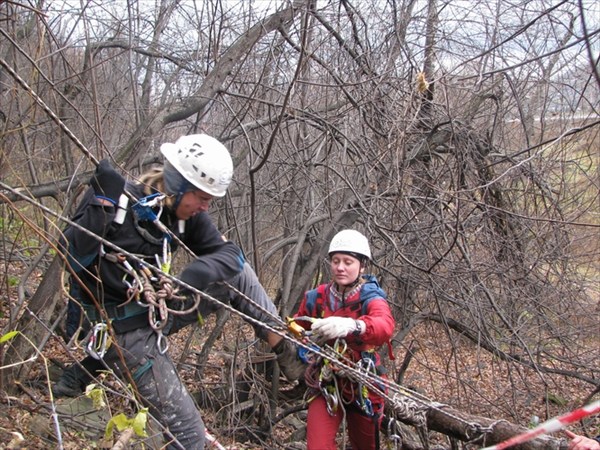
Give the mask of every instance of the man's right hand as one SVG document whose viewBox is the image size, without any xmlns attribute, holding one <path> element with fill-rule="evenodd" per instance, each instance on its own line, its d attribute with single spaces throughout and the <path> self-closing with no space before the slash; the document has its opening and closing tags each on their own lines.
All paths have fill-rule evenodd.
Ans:
<svg viewBox="0 0 600 450">
<path fill-rule="evenodd" d="M 283 339 L 271 349 L 277 356 L 277 360 L 281 371 L 288 381 L 294 381 L 299 379 L 303 376 L 307 366 L 298 358 L 298 347 L 286 339 Z"/>
</svg>

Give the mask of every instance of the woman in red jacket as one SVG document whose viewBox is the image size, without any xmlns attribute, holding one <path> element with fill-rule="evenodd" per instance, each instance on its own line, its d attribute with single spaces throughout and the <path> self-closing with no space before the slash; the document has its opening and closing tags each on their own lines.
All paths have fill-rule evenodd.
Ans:
<svg viewBox="0 0 600 450">
<path fill-rule="evenodd" d="M 377 349 L 391 339 L 395 324 L 384 292 L 379 286 L 374 276 L 363 275 L 367 264 L 371 258 L 369 243 L 365 236 L 354 230 L 342 230 L 331 240 L 329 253 L 332 281 L 306 293 L 295 317 L 299 324 L 310 330 L 316 341 L 324 342 L 343 352 L 343 356 L 353 362 L 371 380 L 375 379 L 369 375 L 383 377 L 385 373 Z M 358 381 L 354 381 L 342 375 L 336 365 L 320 357 L 308 367 L 305 375 L 307 384 L 310 390 L 307 426 L 307 450 L 336 450 L 336 435 L 342 420 L 346 418 L 350 443 L 353 449 L 367 450 L 379 448 L 379 428 L 383 412 L 384 402 L 381 396 Z"/>
</svg>

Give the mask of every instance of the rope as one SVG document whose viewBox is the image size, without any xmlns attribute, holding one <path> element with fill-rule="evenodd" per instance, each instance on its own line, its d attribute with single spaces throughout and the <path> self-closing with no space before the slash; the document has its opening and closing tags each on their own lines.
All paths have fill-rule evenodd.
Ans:
<svg viewBox="0 0 600 450">
<path fill-rule="evenodd" d="M 285 339 L 290 340 L 300 347 L 323 358 L 331 358 L 351 376 L 360 381 L 367 387 L 380 395 L 393 405 L 398 414 L 417 423 L 422 423 L 424 419 L 423 409 L 432 408 L 470 426 L 466 421 L 441 410 L 436 404 L 409 393 L 403 388 L 390 381 L 369 373 L 363 373 L 354 367 L 352 362 L 338 360 L 335 350 L 326 347 L 321 349 L 309 340 L 301 342 L 281 329 L 277 329 L 255 319 L 235 309 L 229 305 L 191 286 L 152 266 L 153 271 L 161 275 L 161 285 L 160 294 L 146 287 L 152 283 L 144 283 L 144 297 L 149 305 L 149 315 L 152 308 L 159 310 L 160 324 L 154 323 L 158 330 L 162 330 L 168 314 L 187 314 L 197 306 L 201 298 L 205 298 L 250 323 L 261 327 Z M 0 65 L 23 87 L 85 155 L 97 166 L 98 162 L 85 146 L 35 92 L 1 57 Z M 145 266 L 145 261 L 93 233 L 0 181 L 1 187 L 71 226 L 76 228 L 103 244 Z M 166 307 L 167 300 L 175 297 L 174 292 L 168 284 L 173 282 L 184 287 L 196 295 L 194 307 L 181 311 Z M 262 307 L 230 284 L 223 282 L 224 284 L 282 326 L 283 330 L 288 330 L 284 320 Z M 191 255 L 195 254 L 160 221 L 153 221 L 160 230 L 175 239 L 182 248 Z M 130 287 L 126 303 L 139 297 L 139 286 Z M 382 384 L 396 395 L 389 396 L 377 386 Z"/>
<path fill-rule="evenodd" d="M 432 409 L 465 425 L 474 429 L 484 429 L 481 425 L 473 424 L 442 409 L 443 404 L 433 402 L 426 397 L 420 394 L 374 374 L 366 374 L 352 362 L 327 345 L 320 347 L 308 338 L 301 340 L 296 338 L 288 332 L 284 321 L 277 316 L 277 320 L 282 326 L 276 328 L 251 317 L 214 297 L 152 266 L 153 271 L 173 283 L 188 290 L 198 297 L 194 300 L 199 302 L 201 298 L 214 303 L 251 324 L 261 327 L 293 343 L 318 357 L 328 359 L 345 372 L 346 376 L 362 382 L 369 389 L 384 398 L 393 409 L 398 411 L 399 416 L 416 424 L 424 423 L 425 411 Z M 12 193 L 63 222 L 79 230 L 120 254 L 124 255 L 141 265 L 148 264 L 145 260 L 96 235 L 78 224 L 56 212 L 0 181 L 0 187 Z M 249 301 L 253 301 L 235 288 L 237 294 Z M 129 301 L 135 297 L 135 291 L 131 291 Z M 170 313 L 179 314 L 179 311 L 169 308 Z M 382 388 L 388 390 L 387 394 Z M 156 303 L 160 306 L 158 299 Z"/>
</svg>

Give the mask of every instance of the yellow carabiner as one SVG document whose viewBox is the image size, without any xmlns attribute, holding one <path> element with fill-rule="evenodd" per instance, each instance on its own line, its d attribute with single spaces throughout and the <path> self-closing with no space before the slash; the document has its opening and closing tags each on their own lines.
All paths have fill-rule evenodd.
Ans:
<svg viewBox="0 0 600 450">
<path fill-rule="evenodd" d="M 301 339 L 305 336 L 305 334 L 306 330 L 296 322 L 296 319 L 292 317 L 287 317 L 285 318 L 288 330 L 297 337 Z"/>
</svg>

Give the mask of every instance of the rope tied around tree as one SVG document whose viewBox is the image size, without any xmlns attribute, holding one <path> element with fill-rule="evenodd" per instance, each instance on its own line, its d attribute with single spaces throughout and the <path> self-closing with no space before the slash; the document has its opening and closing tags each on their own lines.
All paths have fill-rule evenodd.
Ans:
<svg viewBox="0 0 600 450">
<path fill-rule="evenodd" d="M 486 436 L 494 431 L 495 426 L 499 423 L 508 421 L 501 419 L 495 421 L 488 426 L 484 426 L 478 423 L 470 423 L 467 427 L 465 433 L 468 439 L 465 443 L 472 444 L 480 444 L 478 443 L 483 442 Z"/>
<path fill-rule="evenodd" d="M 425 427 L 427 424 L 427 418 L 426 414 L 428 408 L 419 404 L 405 395 L 400 395 L 399 393 L 395 393 L 391 398 L 392 408 L 399 418 L 414 424 L 419 427 Z"/>
</svg>

